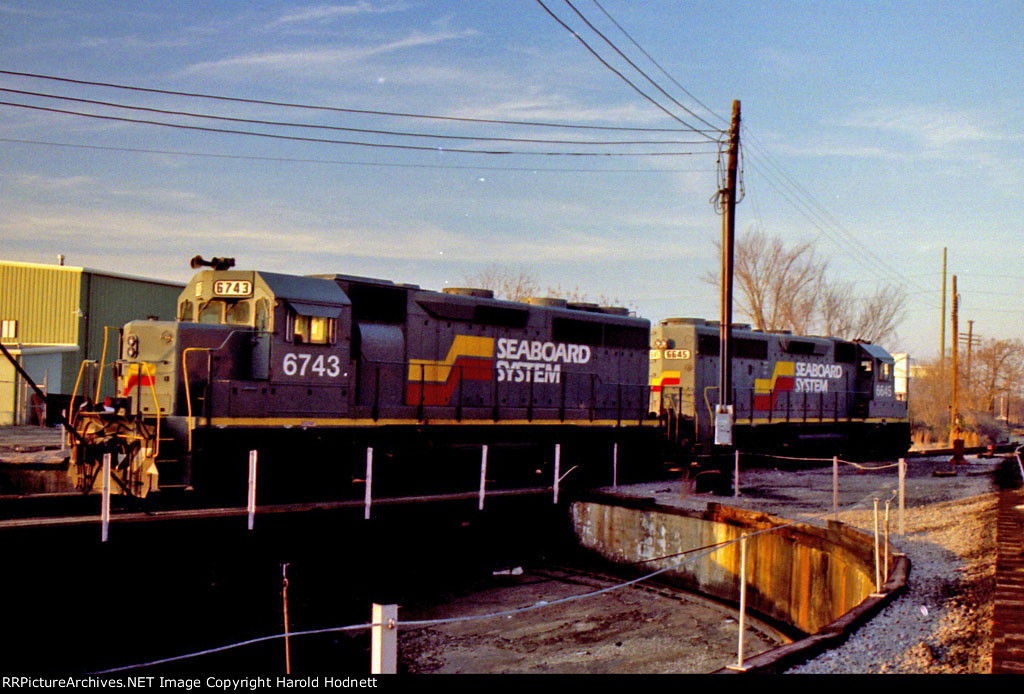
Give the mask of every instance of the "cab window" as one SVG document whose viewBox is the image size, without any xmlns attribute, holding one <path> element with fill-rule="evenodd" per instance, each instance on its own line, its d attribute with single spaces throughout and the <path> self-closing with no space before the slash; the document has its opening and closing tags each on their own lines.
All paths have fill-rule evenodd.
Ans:
<svg viewBox="0 0 1024 694">
<path fill-rule="evenodd" d="M 187 300 L 181 302 L 179 307 L 178 320 L 182 322 L 190 322 L 194 320 L 194 306 L 192 302 Z"/>
<path fill-rule="evenodd" d="M 202 306 L 197 319 L 199 323 L 214 324 L 222 323 L 223 303 L 218 301 L 212 301 Z"/>
<path fill-rule="evenodd" d="M 892 365 L 886 362 L 880 362 L 879 367 L 878 379 L 881 381 L 888 381 L 892 380 Z"/>
<path fill-rule="evenodd" d="M 298 344 L 330 344 L 333 333 L 333 319 L 325 317 L 294 314 L 293 319 L 293 343 Z"/>
<path fill-rule="evenodd" d="M 255 309 L 255 318 L 254 327 L 259 331 L 263 332 L 269 330 L 269 314 L 267 302 L 265 299 L 260 299 L 256 302 Z"/>
<path fill-rule="evenodd" d="M 250 304 L 245 301 L 240 301 L 228 306 L 226 312 L 226 323 L 236 325 L 250 325 Z"/>
</svg>

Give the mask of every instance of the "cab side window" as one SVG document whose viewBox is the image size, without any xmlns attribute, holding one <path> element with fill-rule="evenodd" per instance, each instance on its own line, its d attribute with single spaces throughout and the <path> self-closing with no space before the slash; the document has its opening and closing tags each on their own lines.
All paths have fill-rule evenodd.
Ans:
<svg viewBox="0 0 1024 694">
<path fill-rule="evenodd" d="M 297 314 L 293 314 L 293 343 L 298 344 L 330 344 L 333 337 L 333 319 L 320 316 L 309 316 Z"/>
<path fill-rule="evenodd" d="M 183 300 L 179 307 L 178 320 L 182 322 L 192 322 L 194 319 L 194 306 L 192 302 L 188 300 Z"/>
<path fill-rule="evenodd" d="M 267 302 L 265 299 L 260 299 L 256 302 L 255 309 L 255 319 L 254 326 L 257 331 L 264 332 L 269 330 L 269 312 Z"/>
</svg>

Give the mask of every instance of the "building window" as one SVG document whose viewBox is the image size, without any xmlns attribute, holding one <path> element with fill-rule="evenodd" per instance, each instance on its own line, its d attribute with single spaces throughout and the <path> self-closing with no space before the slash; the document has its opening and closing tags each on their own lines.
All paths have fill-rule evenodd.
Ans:
<svg viewBox="0 0 1024 694">
<path fill-rule="evenodd" d="M 18 320 L 4 320 L 0 322 L 0 339 L 7 340 L 16 340 L 18 337 Z"/>
</svg>

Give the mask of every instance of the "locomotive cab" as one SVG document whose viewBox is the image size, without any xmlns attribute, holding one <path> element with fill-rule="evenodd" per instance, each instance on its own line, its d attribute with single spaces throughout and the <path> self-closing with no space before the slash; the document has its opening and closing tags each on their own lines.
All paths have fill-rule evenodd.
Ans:
<svg viewBox="0 0 1024 694">
<path fill-rule="evenodd" d="M 347 408 L 350 368 L 351 301 L 335 283 L 318 278 L 290 276 L 264 272 L 214 271 L 200 272 L 186 288 L 179 299 L 179 321 L 219 325 L 222 340 L 218 345 L 202 344 L 191 346 L 192 351 L 205 353 L 189 357 L 183 387 L 187 387 L 193 400 L 188 403 L 193 411 L 200 407 L 205 418 L 242 417 L 269 414 L 300 417 L 312 413 L 343 414 Z M 193 385 L 207 393 L 192 396 Z"/>
</svg>

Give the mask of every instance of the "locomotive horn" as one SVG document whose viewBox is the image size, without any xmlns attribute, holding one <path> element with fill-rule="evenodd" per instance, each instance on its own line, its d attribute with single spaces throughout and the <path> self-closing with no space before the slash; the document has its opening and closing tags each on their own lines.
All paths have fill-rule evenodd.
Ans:
<svg viewBox="0 0 1024 694">
<path fill-rule="evenodd" d="M 201 255 L 196 255 L 191 259 L 190 264 L 191 268 L 196 269 L 206 266 L 211 268 L 216 271 L 223 271 L 229 269 L 235 265 L 235 258 L 227 258 L 215 257 L 208 261 L 203 259 Z"/>
</svg>

